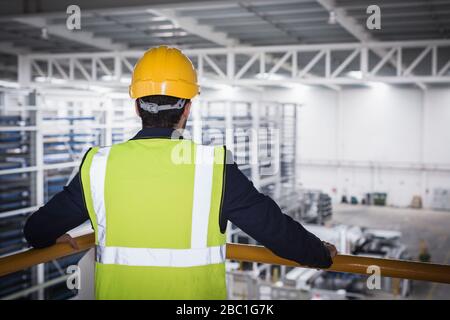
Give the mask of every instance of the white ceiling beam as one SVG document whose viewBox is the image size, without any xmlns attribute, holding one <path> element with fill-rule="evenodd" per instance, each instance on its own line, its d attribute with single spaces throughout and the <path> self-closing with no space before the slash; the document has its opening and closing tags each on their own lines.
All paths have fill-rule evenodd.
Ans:
<svg viewBox="0 0 450 320">
<path fill-rule="evenodd" d="M 330 12 L 334 12 L 336 17 L 336 22 L 351 34 L 357 39 L 362 42 L 367 42 L 376 41 L 365 29 L 365 28 L 358 23 L 359 22 L 348 14 L 345 9 L 337 7 L 336 0 L 316 0 L 319 4 L 323 6 L 326 10 Z"/>
<path fill-rule="evenodd" d="M 185 10 L 194 10 L 217 9 L 235 8 L 243 0 L 194 0 L 190 1 L 180 0 L 135 0 L 129 1 L 93 0 L 77 0 L 76 3 L 82 10 L 84 14 L 98 13 L 107 15 L 107 14 L 119 12 L 140 13 L 150 9 L 160 10 L 167 9 L 173 9 L 178 11 Z M 10 11 L 6 14 L 0 13 L 0 21 L 9 21 L 13 19 L 25 17 L 56 18 L 60 18 L 62 12 L 65 12 L 67 7 L 67 1 L 62 1 L 49 0 L 45 1 L 39 1 L 39 8 L 24 14 L 22 6 L 11 6 Z M 280 0 L 258 0 L 257 3 L 262 5 L 267 4 L 269 5 Z M 283 0 L 282 3 L 297 3 L 299 0 Z M 243 2 L 249 2 L 246 0 Z"/>
<path fill-rule="evenodd" d="M 191 34 L 195 35 L 199 37 L 222 46 L 227 47 L 238 45 L 240 43 L 236 39 L 229 37 L 226 33 L 215 31 L 212 27 L 205 25 L 199 24 L 195 18 L 187 17 L 180 16 L 174 9 L 161 9 L 159 10 L 148 10 L 148 11 L 157 15 L 162 16 L 166 18 L 171 21 L 174 25 L 186 31 Z"/>
<path fill-rule="evenodd" d="M 327 11 L 335 13 L 336 21 L 337 23 L 361 42 L 365 43 L 368 42 L 375 42 L 376 40 L 365 28 L 365 26 L 360 25 L 357 20 L 350 16 L 345 9 L 338 7 L 335 0 L 316 0 L 319 4 L 323 6 Z M 383 48 L 370 48 L 374 53 L 382 59 L 388 54 L 388 51 Z M 426 89 L 426 86 L 422 83 L 418 83 L 415 84 L 422 89 Z M 393 58 L 388 61 L 394 66 L 396 65 L 396 61 Z"/>
<path fill-rule="evenodd" d="M 103 37 L 95 37 L 93 33 L 85 31 L 79 30 L 75 30 L 71 31 L 64 25 L 52 25 L 48 24 L 45 18 L 33 17 L 34 18 L 22 17 L 20 18 L 15 18 L 14 20 L 21 23 L 37 28 L 41 29 L 46 28 L 49 35 L 54 35 L 71 41 L 80 43 L 89 46 L 104 50 L 112 51 L 119 50 L 126 50 L 127 46 L 123 44 L 119 44 L 113 43 L 111 39 Z"/>
<path fill-rule="evenodd" d="M 148 12 L 164 17 L 171 21 L 176 26 L 190 33 L 224 47 L 233 47 L 241 44 L 239 40 L 231 37 L 228 34 L 214 30 L 212 27 L 200 24 L 198 22 L 195 18 L 185 17 L 179 15 L 175 9 L 160 9 L 158 10 L 148 10 Z M 270 63 L 278 64 L 278 59 L 273 58 L 271 55 L 266 55 L 266 60 Z M 336 91 L 340 90 L 340 87 L 336 85 L 328 85 L 327 83 L 326 87 Z M 287 63 L 283 63 L 280 68 L 290 71 L 291 67 Z M 312 78 L 315 75 L 308 74 L 307 76 Z"/>
</svg>

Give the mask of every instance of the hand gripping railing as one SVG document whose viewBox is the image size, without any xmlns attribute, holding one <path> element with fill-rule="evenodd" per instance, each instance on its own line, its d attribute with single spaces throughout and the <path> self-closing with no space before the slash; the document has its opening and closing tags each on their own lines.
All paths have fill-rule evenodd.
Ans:
<svg viewBox="0 0 450 320">
<path fill-rule="evenodd" d="M 450 265 L 445 265 L 417 262 L 366 257 L 346 255 L 337 255 L 333 260 L 333 265 L 327 271 L 354 273 L 368 275 L 372 273 L 368 272 L 370 266 L 378 266 L 382 276 L 445 283 L 450 284 Z M 94 246 L 94 236 L 92 233 L 76 238 L 79 249 L 77 250 L 72 249 L 68 244 L 57 244 L 44 249 L 33 249 L 6 257 L 0 258 L 0 276 L 8 274 L 31 267 L 32 266 L 86 250 Z M 227 244 L 226 253 L 226 259 L 242 261 L 282 265 L 297 267 L 307 267 L 292 261 L 278 257 L 266 248 L 259 246 L 236 244 Z"/>
</svg>

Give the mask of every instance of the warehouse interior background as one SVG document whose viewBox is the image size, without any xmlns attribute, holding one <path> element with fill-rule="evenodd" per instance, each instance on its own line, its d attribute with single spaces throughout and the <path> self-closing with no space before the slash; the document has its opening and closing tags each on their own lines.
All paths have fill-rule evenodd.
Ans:
<svg viewBox="0 0 450 320">
<path fill-rule="evenodd" d="M 76 172 L 86 150 L 93 145 L 108 145 L 129 139 L 141 126 L 128 94 L 131 72 L 139 56 L 148 48 L 163 44 L 180 48 L 190 57 L 199 74 L 201 93 L 194 101 L 193 113 L 187 128 L 196 142 L 224 144 L 237 155 L 250 160 L 239 166 L 259 190 L 273 197 L 282 209 L 324 240 L 334 243 L 342 253 L 450 264 L 450 0 L 280 0 L 204 1 L 160 0 L 96 1 L 7 0 L 0 2 L 0 256 L 28 250 L 21 231 L 27 217 L 67 184 Z M 368 290 L 365 276 L 269 265 L 228 262 L 229 299 L 450 299 L 450 287 L 445 284 L 384 278 L 381 290 Z M 78 292 L 66 288 L 67 266 L 77 264 L 83 253 L 46 263 L 0 278 L 0 299 L 77 299 Z M 231 225 L 228 230 L 229 241 L 252 244 L 256 241 Z M 375 11 L 367 11 L 370 5 L 377 5 L 381 17 L 379 29 L 370 28 L 368 19 Z M 272 134 L 278 153 L 269 156 L 263 146 Z M 271 175 L 262 174 L 269 161 L 278 162 L 280 170 Z M 70 30 L 68 19 L 79 12 L 81 28 Z"/>
</svg>

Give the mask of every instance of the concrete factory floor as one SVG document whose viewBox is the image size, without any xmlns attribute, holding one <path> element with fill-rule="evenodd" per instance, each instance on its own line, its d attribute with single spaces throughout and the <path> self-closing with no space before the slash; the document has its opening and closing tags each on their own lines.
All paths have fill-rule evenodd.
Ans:
<svg viewBox="0 0 450 320">
<path fill-rule="evenodd" d="M 333 217 L 332 222 L 371 228 L 375 228 L 391 230 L 396 230 L 402 232 L 401 242 L 406 245 L 411 256 L 416 259 L 419 254 L 420 240 L 423 239 L 427 243 L 432 262 L 450 264 L 450 212 L 440 211 L 436 211 L 425 209 L 420 210 L 399 208 L 351 205 L 335 205 L 333 208 Z M 414 281 L 411 299 L 450 299 L 450 285 L 418 281 Z"/>
</svg>

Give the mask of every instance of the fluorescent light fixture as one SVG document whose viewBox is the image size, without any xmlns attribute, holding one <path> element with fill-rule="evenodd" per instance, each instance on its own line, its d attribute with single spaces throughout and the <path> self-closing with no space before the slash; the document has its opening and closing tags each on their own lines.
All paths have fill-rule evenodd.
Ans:
<svg viewBox="0 0 450 320">
<path fill-rule="evenodd" d="M 217 90 L 230 90 L 234 89 L 234 87 L 230 85 L 226 84 L 218 83 L 206 83 L 206 82 L 201 84 L 201 87 L 209 88 Z"/>
<path fill-rule="evenodd" d="M 153 21 L 164 21 L 168 20 L 168 19 L 162 16 L 155 16 L 150 18 L 152 22 Z M 148 12 L 153 13 L 153 11 L 149 10 L 148 11 Z"/>
<path fill-rule="evenodd" d="M 55 78 L 51 78 L 39 76 L 34 78 L 34 81 L 40 83 L 44 83 L 46 82 L 54 84 L 64 84 L 68 82 L 68 81 L 64 79 Z"/>
<path fill-rule="evenodd" d="M 50 82 L 53 84 L 63 84 L 67 83 L 67 80 L 64 79 L 52 78 L 51 77 Z"/>
<path fill-rule="evenodd" d="M 166 32 L 156 33 L 152 36 L 159 37 L 171 37 L 178 36 L 182 37 L 183 36 L 187 36 L 188 34 L 187 32 L 183 31 L 177 31 L 175 32 Z"/>
<path fill-rule="evenodd" d="M 351 78 L 358 79 L 362 79 L 363 77 L 363 75 L 361 71 L 349 71 L 346 75 Z"/>
<path fill-rule="evenodd" d="M 277 74 L 270 74 L 266 72 L 264 73 L 260 73 L 256 74 L 255 78 L 262 80 L 281 80 L 285 79 L 285 77 L 281 75 Z"/>
<path fill-rule="evenodd" d="M 144 10 L 148 13 L 152 14 L 152 16 L 149 16 L 149 20 L 152 21 L 162 21 L 169 20 L 165 17 L 160 15 L 158 15 L 158 13 L 154 11 L 156 10 L 150 9 L 149 9 Z"/>
<path fill-rule="evenodd" d="M 111 75 L 103 75 L 99 78 L 103 81 L 111 81 L 115 80 L 115 76 Z"/>
<path fill-rule="evenodd" d="M 368 82 L 367 85 L 373 89 L 379 91 L 384 91 L 390 88 L 391 87 L 387 84 L 382 82 Z"/>
<path fill-rule="evenodd" d="M 48 29 L 44 27 L 44 28 L 41 29 L 41 37 L 42 39 L 47 40 L 49 39 L 48 30 Z"/>
<path fill-rule="evenodd" d="M 291 82 L 287 82 L 287 83 L 281 85 L 284 87 L 289 89 L 298 90 L 307 90 L 311 88 L 310 86 L 302 84 L 302 83 Z"/>
<path fill-rule="evenodd" d="M 121 77 L 119 81 L 121 82 L 119 83 L 130 84 L 131 84 L 131 77 Z"/>
<path fill-rule="evenodd" d="M 118 92 L 115 91 L 108 93 L 108 97 L 115 99 L 131 99 L 128 93 L 122 92 Z"/>
<path fill-rule="evenodd" d="M 107 82 L 116 81 L 116 77 L 113 75 L 104 75 L 100 77 L 101 80 Z M 131 83 L 131 77 L 121 77 L 119 80 L 120 83 L 129 84 Z"/>
<path fill-rule="evenodd" d="M 37 76 L 39 77 L 35 77 L 34 80 L 36 82 L 42 83 L 43 82 L 47 82 L 48 80 L 48 78 L 47 77 Z"/>
<path fill-rule="evenodd" d="M 175 29 L 176 27 L 171 23 L 163 25 L 149 27 L 148 30 L 166 30 Z"/>
<path fill-rule="evenodd" d="M 332 25 L 337 23 L 336 15 L 335 11 L 330 11 L 329 14 L 328 24 L 332 24 Z"/>
<path fill-rule="evenodd" d="M 93 85 L 89 85 L 86 87 L 90 90 L 100 93 L 107 93 L 112 91 L 112 89 L 110 88 L 105 87 L 101 86 Z"/>
</svg>

